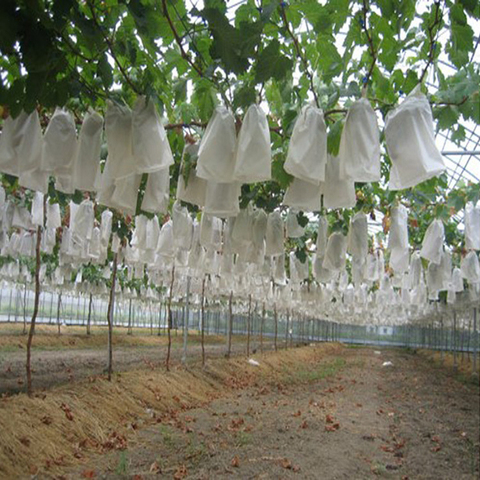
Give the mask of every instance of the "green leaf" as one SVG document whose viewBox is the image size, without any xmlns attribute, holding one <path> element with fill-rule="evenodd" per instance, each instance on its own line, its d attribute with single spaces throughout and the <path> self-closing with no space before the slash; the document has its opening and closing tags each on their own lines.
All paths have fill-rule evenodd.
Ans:
<svg viewBox="0 0 480 480">
<path fill-rule="evenodd" d="M 97 66 L 97 72 L 98 76 L 102 79 L 102 83 L 107 90 L 110 88 L 113 83 L 113 75 L 112 68 L 110 65 L 106 54 L 103 54 L 98 61 Z"/>
<path fill-rule="evenodd" d="M 334 156 L 338 155 L 341 136 L 343 129 L 343 122 L 339 120 L 334 123 L 329 129 L 327 139 L 327 149 L 330 154 Z"/>
<path fill-rule="evenodd" d="M 255 83 L 263 83 L 272 78 L 279 80 L 283 79 L 291 72 L 293 65 L 293 61 L 280 53 L 280 44 L 277 40 L 273 40 L 263 49 L 258 58 L 255 73 Z"/>
</svg>

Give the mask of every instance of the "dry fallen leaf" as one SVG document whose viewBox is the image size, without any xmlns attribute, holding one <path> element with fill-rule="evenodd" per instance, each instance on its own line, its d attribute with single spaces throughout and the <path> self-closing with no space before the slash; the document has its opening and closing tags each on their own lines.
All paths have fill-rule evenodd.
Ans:
<svg viewBox="0 0 480 480">
<path fill-rule="evenodd" d="M 161 469 L 160 466 L 157 461 L 156 461 L 152 463 L 150 467 L 149 472 L 153 474 L 157 474 L 161 473 Z"/>
<path fill-rule="evenodd" d="M 81 475 L 82 475 L 83 478 L 92 479 L 92 478 L 96 478 L 96 474 L 94 470 L 90 469 L 87 469 L 83 471 Z"/>
<path fill-rule="evenodd" d="M 231 461 L 231 465 L 232 467 L 239 468 L 240 466 L 240 461 L 238 456 L 234 456 L 232 460 Z"/>
<path fill-rule="evenodd" d="M 186 477 L 188 473 L 185 465 L 182 465 L 178 467 L 173 477 L 174 479 L 175 480 L 180 480 Z"/>
</svg>

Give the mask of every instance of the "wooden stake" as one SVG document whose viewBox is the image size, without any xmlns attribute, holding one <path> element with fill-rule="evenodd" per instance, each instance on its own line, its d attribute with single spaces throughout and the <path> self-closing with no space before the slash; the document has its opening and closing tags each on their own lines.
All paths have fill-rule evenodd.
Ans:
<svg viewBox="0 0 480 480">
<path fill-rule="evenodd" d="M 113 369 L 113 347 L 112 343 L 113 337 L 113 322 L 114 310 L 115 290 L 117 270 L 117 253 L 114 254 L 111 282 L 111 286 L 107 313 L 108 331 L 108 354 L 107 373 L 107 377 L 108 381 L 112 381 L 111 380 Z"/>
<path fill-rule="evenodd" d="M 168 326 L 167 330 L 168 334 L 168 342 L 166 362 L 166 368 L 167 372 L 170 371 L 170 366 L 171 344 L 171 337 L 172 319 L 171 302 L 172 304 L 173 291 L 175 272 L 175 268 L 173 265 L 172 269 L 172 273 L 168 303 L 167 307 L 168 317 Z"/>
<path fill-rule="evenodd" d="M 35 324 L 38 313 L 40 294 L 40 278 L 39 278 L 41 258 L 41 254 L 40 250 L 42 233 L 42 227 L 38 226 L 37 230 L 36 249 L 35 281 L 35 287 L 34 308 L 30 324 L 27 343 L 26 375 L 27 377 L 27 393 L 30 398 L 33 392 L 32 388 L 31 369 L 31 348 L 35 331 Z M 45 195 L 44 206 L 45 210 L 45 206 L 46 196 Z"/>
</svg>

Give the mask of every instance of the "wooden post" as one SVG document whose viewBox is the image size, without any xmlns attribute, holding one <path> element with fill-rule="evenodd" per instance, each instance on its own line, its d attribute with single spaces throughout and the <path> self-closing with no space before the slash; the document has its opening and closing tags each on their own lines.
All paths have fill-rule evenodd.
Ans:
<svg viewBox="0 0 480 480">
<path fill-rule="evenodd" d="M 111 380 L 113 369 L 113 347 L 112 343 L 113 337 L 113 319 L 114 313 L 115 291 L 116 280 L 117 270 L 117 253 L 114 253 L 113 264 L 111 280 L 111 285 L 108 308 L 107 312 L 108 332 L 108 354 L 107 373 L 107 377 L 108 381 L 112 381 Z"/>
<path fill-rule="evenodd" d="M 290 312 L 288 308 L 286 314 L 286 321 L 285 338 L 285 349 L 288 349 L 288 344 L 289 326 L 289 316 Z"/>
<path fill-rule="evenodd" d="M 23 334 L 24 336 L 27 332 L 26 312 L 27 288 L 27 283 L 26 280 L 24 286 L 23 305 Z M 37 233 L 38 235 L 38 231 L 37 229 Z"/>
<path fill-rule="evenodd" d="M 130 298 L 129 301 L 129 307 L 128 318 L 128 322 L 127 335 L 131 335 L 132 333 L 132 298 Z"/>
<path fill-rule="evenodd" d="M 204 342 L 205 326 L 205 287 L 206 277 L 205 275 L 202 281 L 201 305 L 201 337 L 202 359 L 202 365 L 204 368 L 205 364 L 205 346 Z"/>
<path fill-rule="evenodd" d="M 228 340 L 227 353 L 226 357 L 230 359 L 231 353 L 232 342 L 233 324 L 233 291 L 230 292 L 229 303 L 229 315 L 228 336 Z"/>
<path fill-rule="evenodd" d="M 87 335 L 90 335 L 91 333 L 91 314 L 92 310 L 93 294 L 91 293 L 90 292 L 89 299 L 88 315 L 87 320 Z"/>
<path fill-rule="evenodd" d="M 276 303 L 274 303 L 274 350 L 277 351 L 277 343 L 278 325 L 278 319 L 277 312 Z"/>
<path fill-rule="evenodd" d="M 453 333 L 452 346 L 453 350 L 454 362 L 453 367 L 455 371 L 458 370 L 457 351 L 457 321 L 456 312 L 454 309 L 453 316 Z"/>
<path fill-rule="evenodd" d="M 171 344 L 171 339 L 172 317 L 172 313 L 171 306 L 173 294 L 174 279 L 175 273 L 175 268 L 173 265 L 172 269 L 172 273 L 168 303 L 168 330 L 167 328 L 168 336 L 167 356 L 166 359 L 166 368 L 167 372 L 170 371 L 170 366 Z"/>
<path fill-rule="evenodd" d="M 251 310 L 252 304 L 252 297 L 250 293 L 249 296 L 249 304 L 248 308 L 247 327 L 247 357 L 250 356 L 250 336 L 251 322 L 252 308 Z"/>
<path fill-rule="evenodd" d="M 42 227 L 38 226 L 37 230 L 36 247 L 35 283 L 35 287 L 34 308 L 30 324 L 27 343 L 26 375 L 27 377 L 27 394 L 31 397 L 33 392 L 32 388 L 31 369 L 31 349 L 33 338 L 35 331 L 35 324 L 38 313 L 40 296 L 40 274 L 41 252 L 40 252 L 42 233 Z M 44 204 L 44 211 L 45 209 L 46 197 L 45 195 Z"/>
<path fill-rule="evenodd" d="M 262 354 L 263 352 L 263 335 L 265 319 L 266 312 L 265 309 L 265 302 L 263 302 L 262 311 L 262 315 L 260 329 L 260 347 Z"/>
<path fill-rule="evenodd" d="M 190 287 L 191 277 L 187 275 L 186 297 L 186 301 L 184 319 L 183 324 L 184 328 L 183 349 L 182 363 L 186 365 L 187 357 L 187 346 L 188 338 L 189 316 L 189 303 Z"/>
<path fill-rule="evenodd" d="M 61 333 L 60 313 L 61 307 L 62 297 L 62 293 L 60 292 L 58 296 L 57 309 L 57 323 L 58 335 L 62 334 Z"/>
<path fill-rule="evenodd" d="M 478 376 L 477 367 L 477 362 L 478 344 L 477 323 L 477 310 L 476 306 L 473 310 L 473 335 L 474 333 L 473 342 L 473 364 L 472 369 L 473 367 L 473 374 L 474 376 Z"/>
</svg>

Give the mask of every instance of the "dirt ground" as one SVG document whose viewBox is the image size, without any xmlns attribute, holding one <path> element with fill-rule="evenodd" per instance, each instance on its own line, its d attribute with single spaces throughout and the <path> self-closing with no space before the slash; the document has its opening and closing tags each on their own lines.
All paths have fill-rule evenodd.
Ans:
<svg viewBox="0 0 480 480">
<path fill-rule="evenodd" d="M 32 353 L 33 383 L 34 390 L 42 390 L 88 378 L 105 372 L 107 359 L 107 338 L 105 329 L 94 329 L 91 336 L 85 335 L 83 328 L 71 327 L 62 327 L 63 331 L 62 335 L 57 335 L 57 327 L 41 326 L 37 327 L 37 334 L 34 338 Z M 162 336 L 149 335 L 149 329 L 137 329 L 131 337 L 125 329 L 114 331 L 113 367 L 116 372 L 124 372 L 144 368 L 158 367 L 164 364 L 167 350 L 167 340 L 163 331 Z M 3 324 L 0 328 L 0 394 L 10 394 L 25 391 L 25 363 L 26 335 L 22 335 L 22 328 L 20 324 L 13 325 Z M 223 337 L 206 336 L 205 345 L 206 356 L 210 358 L 223 357 L 227 351 Z M 190 335 L 188 340 L 187 361 L 195 361 L 202 357 L 199 335 Z M 183 353 L 183 339 L 181 331 L 172 335 L 172 352 L 171 359 L 173 363 L 180 363 Z M 232 347 L 232 354 L 237 355 L 246 351 L 245 339 L 236 337 Z M 252 352 L 260 349 L 258 337 L 251 342 Z M 265 340 L 263 346 L 264 351 L 272 350 L 274 344 Z"/>
<path fill-rule="evenodd" d="M 131 478 L 218 479 L 229 478 L 262 479 L 357 479 L 378 478 L 413 479 L 477 479 L 479 474 L 479 389 L 477 384 L 466 380 L 414 353 L 394 349 L 378 351 L 368 348 L 343 348 L 337 353 L 328 355 L 315 365 L 299 365 L 295 375 L 288 374 L 273 382 L 266 379 L 246 388 L 240 385 L 231 395 L 215 400 L 201 408 L 173 411 L 157 419 L 158 423 L 137 431 L 126 447 L 101 456 L 90 457 L 82 466 L 64 472 L 63 478 Z M 382 366 L 385 361 L 391 361 L 393 366 Z"/>
</svg>

